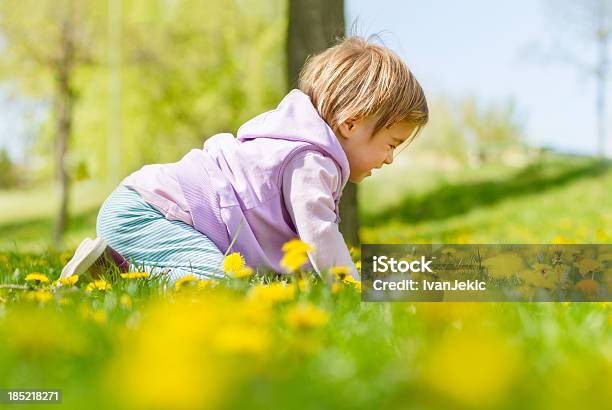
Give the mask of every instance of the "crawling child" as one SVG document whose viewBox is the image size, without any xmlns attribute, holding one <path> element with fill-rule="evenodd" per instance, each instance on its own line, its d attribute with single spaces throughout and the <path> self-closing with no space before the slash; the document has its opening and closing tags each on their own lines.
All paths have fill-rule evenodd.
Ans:
<svg viewBox="0 0 612 410">
<path fill-rule="evenodd" d="M 176 163 L 147 165 L 127 177 L 102 205 L 97 220 L 97 238 L 84 240 L 62 272 L 61 278 L 84 272 L 102 258 L 113 261 L 122 272 L 139 266 L 151 271 L 164 271 L 175 279 L 191 273 L 211 278 L 223 275 L 220 269 L 224 256 L 230 252 L 240 252 L 249 267 L 272 269 L 281 273 L 282 244 L 296 237 L 311 245 L 314 251 L 309 253 L 311 267 L 318 273 L 334 266 L 348 266 L 353 277 L 357 278 L 358 274 L 339 229 L 339 202 L 346 182 L 359 183 L 372 174 L 372 170 L 393 162 L 394 155 L 414 138 L 428 121 L 428 108 L 423 90 L 408 68 L 393 51 L 359 37 L 350 37 L 308 60 L 300 74 L 299 87 L 285 96 L 276 109 L 261 114 L 240 126 L 236 137 L 228 133 L 217 134 L 206 140 L 203 149 L 193 149 Z"/>
</svg>

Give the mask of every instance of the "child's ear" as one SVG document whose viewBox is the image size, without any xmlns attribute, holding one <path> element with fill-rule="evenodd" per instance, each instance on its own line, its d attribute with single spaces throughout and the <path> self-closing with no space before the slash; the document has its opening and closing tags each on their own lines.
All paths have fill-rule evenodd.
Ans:
<svg viewBox="0 0 612 410">
<path fill-rule="evenodd" d="M 350 118 L 352 119 L 348 119 L 343 122 L 339 124 L 338 128 L 339 130 L 341 135 L 345 138 L 349 138 L 354 130 L 355 128 L 355 124 L 360 120 L 357 118 Z"/>
</svg>

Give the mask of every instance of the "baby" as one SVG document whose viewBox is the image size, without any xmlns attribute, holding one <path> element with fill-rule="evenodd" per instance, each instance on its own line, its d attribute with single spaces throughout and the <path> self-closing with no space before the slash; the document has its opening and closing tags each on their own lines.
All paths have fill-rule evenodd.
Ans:
<svg viewBox="0 0 612 410">
<path fill-rule="evenodd" d="M 372 170 L 391 163 L 400 146 L 411 142 L 428 120 L 428 107 L 422 88 L 404 63 L 391 50 L 358 37 L 350 37 L 308 60 L 300 75 L 299 88 L 291 91 L 274 110 L 259 115 L 239 127 L 237 138 L 230 134 L 217 134 L 206 140 L 203 149 L 194 149 L 176 163 L 148 165 L 128 176 L 103 204 L 97 219 L 97 240 L 85 239 L 61 273 L 63 278 L 86 271 L 99 259 L 112 260 L 123 272 L 138 266 L 150 270 L 165 270 L 174 279 L 191 273 L 211 277 L 222 276 L 220 269 L 225 254 L 239 251 L 249 266 L 267 268 L 281 272 L 282 244 L 296 237 L 311 245 L 314 251 L 309 253 L 311 267 L 319 273 L 334 266 L 349 266 L 352 277 L 359 277 L 338 227 L 340 198 L 347 181 L 358 183 L 371 174 Z"/>
</svg>

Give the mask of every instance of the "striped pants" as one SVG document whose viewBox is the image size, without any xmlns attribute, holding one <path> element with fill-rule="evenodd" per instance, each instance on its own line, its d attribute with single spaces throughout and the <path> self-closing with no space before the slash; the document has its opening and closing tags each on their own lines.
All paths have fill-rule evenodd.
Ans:
<svg viewBox="0 0 612 410">
<path fill-rule="evenodd" d="M 165 273 L 172 281 L 192 273 L 207 278 L 222 277 L 223 273 L 221 268 L 224 255 L 211 240 L 191 226 L 179 221 L 169 221 L 158 211 L 143 200 L 138 193 L 124 186 L 119 186 L 106 200 L 100 209 L 97 220 L 97 235 L 102 238 L 114 249 L 131 262 L 131 269 L 149 272 L 153 275 Z"/>
</svg>

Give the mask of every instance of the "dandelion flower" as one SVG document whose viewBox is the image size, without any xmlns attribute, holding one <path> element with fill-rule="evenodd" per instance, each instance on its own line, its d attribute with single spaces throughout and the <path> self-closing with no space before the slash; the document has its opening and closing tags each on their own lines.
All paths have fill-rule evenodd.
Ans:
<svg viewBox="0 0 612 410">
<path fill-rule="evenodd" d="M 252 276 L 254 272 L 252 268 L 245 266 L 243 268 L 233 272 L 231 276 L 238 279 L 245 278 Z"/>
<path fill-rule="evenodd" d="M 63 286 L 71 286 L 75 284 L 79 279 L 79 275 L 73 275 L 66 278 L 60 279 L 56 282 L 59 284 Z"/>
<path fill-rule="evenodd" d="M 193 274 L 190 274 L 185 276 L 178 279 L 175 283 L 175 289 L 176 291 L 180 291 L 184 286 L 191 284 L 193 284 L 199 281 Z"/>
<path fill-rule="evenodd" d="M 112 286 L 106 281 L 102 279 L 100 279 L 89 283 L 86 288 L 85 291 L 89 293 L 94 292 L 92 291 L 96 290 L 104 292 L 111 290 Z"/>
<path fill-rule="evenodd" d="M 215 286 L 216 282 L 217 281 L 211 280 L 199 280 L 197 284 L 197 289 L 200 290 L 207 289 Z"/>
<path fill-rule="evenodd" d="M 577 266 L 581 275 L 584 276 L 591 272 L 598 271 L 601 269 L 599 264 L 597 260 L 585 258 L 581 260 L 581 261 L 577 263 Z"/>
<path fill-rule="evenodd" d="M 130 272 L 128 273 L 124 273 L 120 274 L 121 278 L 128 279 L 140 279 L 147 278 L 151 275 L 147 272 Z"/>
<path fill-rule="evenodd" d="M 549 265 L 543 264 L 535 264 L 532 270 L 528 269 L 521 272 L 520 277 L 527 284 L 537 287 L 552 289 L 555 287 L 555 283 L 549 278 L 549 274 L 553 268 Z"/>
<path fill-rule="evenodd" d="M 285 243 L 282 247 L 282 251 L 286 253 L 295 252 L 300 253 L 304 253 L 308 252 L 313 251 L 313 248 L 308 244 L 299 239 L 295 238 Z"/>
<path fill-rule="evenodd" d="M 525 267 L 524 261 L 517 253 L 507 252 L 484 260 L 483 264 L 488 270 L 491 276 L 495 278 L 507 278 L 518 272 L 522 271 Z"/>
<path fill-rule="evenodd" d="M 295 329 L 310 329 L 324 326 L 329 320 L 329 313 L 325 310 L 318 307 L 310 303 L 303 303 L 292 307 L 287 312 L 285 318 L 288 325 Z"/>
<path fill-rule="evenodd" d="M 576 288 L 577 289 L 585 293 L 589 294 L 593 294 L 597 292 L 599 288 L 599 284 L 595 281 L 591 279 L 585 279 L 578 281 L 575 286 Z"/>
<path fill-rule="evenodd" d="M 335 266 L 330 269 L 331 273 L 339 279 L 342 280 L 350 273 L 350 268 L 347 266 Z"/>
<path fill-rule="evenodd" d="M 352 285 L 353 287 L 359 291 L 361 291 L 361 281 L 359 281 L 353 278 L 352 276 L 348 275 L 344 277 L 343 282 L 343 283 Z"/>
<path fill-rule="evenodd" d="M 274 303 L 288 301 L 294 299 L 295 287 L 286 285 L 282 283 L 273 283 L 268 285 L 264 285 L 260 284 L 255 286 L 250 290 L 249 295 L 250 298 L 261 302 Z"/>
<path fill-rule="evenodd" d="M 305 253 L 292 251 L 286 253 L 280 261 L 280 265 L 289 272 L 293 272 L 301 268 L 301 266 L 305 264 L 308 259 L 307 255 Z"/>
<path fill-rule="evenodd" d="M 223 269 L 226 274 L 235 274 L 245 268 L 245 263 L 244 259 L 240 253 L 235 252 L 228 255 L 224 258 L 223 265 Z"/>
<path fill-rule="evenodd" d="M 25 278 L 25 281 L 30 282 L 36 282 L 40 284 L 49 282 L 49 278 L 46 275 L 36 272 L 28 274 Z"/>
</svg>

